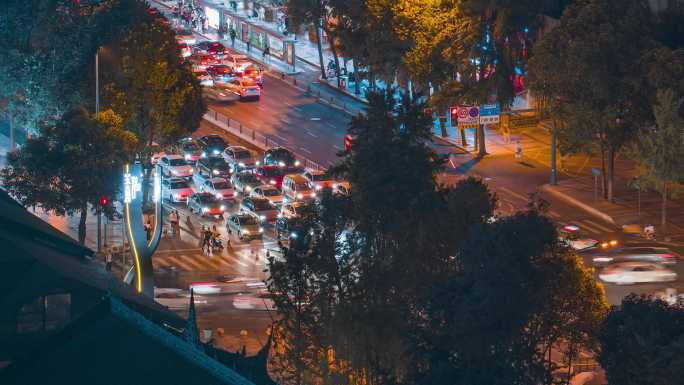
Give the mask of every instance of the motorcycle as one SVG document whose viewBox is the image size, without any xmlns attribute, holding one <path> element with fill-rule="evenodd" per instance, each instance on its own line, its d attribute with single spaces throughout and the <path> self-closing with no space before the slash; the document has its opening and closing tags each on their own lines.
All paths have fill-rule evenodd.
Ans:
<svg viewBox="0 0 684 385">
<path fill-rule="evenodd" d="M 215 250 L 223 250 L 224 248 L 224 246 L 220 236 L 214 236 L 212 239 L 212 249 Z"/>
</svg>

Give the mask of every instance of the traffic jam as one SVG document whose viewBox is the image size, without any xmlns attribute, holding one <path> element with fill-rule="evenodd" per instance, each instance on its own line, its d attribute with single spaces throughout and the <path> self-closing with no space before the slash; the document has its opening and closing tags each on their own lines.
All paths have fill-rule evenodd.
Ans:
<svg viewBox="0 0 684 385">
<path fill-rule="evenodd" d="M 185 61 L 191 64 L 193 72 L 203 87 L 203 93 L 206 98 L 215 102 L 226 102 L 240 100 L 259 100 L 261 96 L 261 90 L 263 86 L 263 69 L 244 55 L 231 51 L 221 43 L 216 41 L 197 41 L 192 31 L 179 27 L 174 30 L 176 34 L 176 40 L 180 48 L 181 55 Z"/>
<path fill-rule="evenodd" d="M 168 151 L 153 154 L 152 163 L 158 165 L 162 178 L 162 198 L 177 208 L 185 207 L 189 213 L 205 220 L 223 220 L 228 234 L 234 234 L 238 240 L 247 242 L 254 239 L 261 239 L 269 229 L 273 229 L 277 240 L 288 240 L 291 236 L 302 207 L 319 199 L 325 191 L 335 194 L 348 194 L 348 182 L 331 179 L 324 171 L 305 168 L 291 151 L 281 147 L 269 148 L 260 156 L 243 146 L 230 145 L 224 137 L 214 134 L 193 138 L 182 139 Z"/>
</svg>

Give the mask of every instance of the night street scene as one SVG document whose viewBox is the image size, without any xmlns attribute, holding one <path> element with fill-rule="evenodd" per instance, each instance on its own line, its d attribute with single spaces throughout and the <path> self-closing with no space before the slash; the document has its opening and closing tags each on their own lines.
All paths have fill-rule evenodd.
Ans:
<svg viewBox="0 0 684 385">
<path fill-rule="evenodd" d="M 684 0 L 3 0 L 0 5 L 0 384 L 307 385 L 684 385 Z"/>
</svg>

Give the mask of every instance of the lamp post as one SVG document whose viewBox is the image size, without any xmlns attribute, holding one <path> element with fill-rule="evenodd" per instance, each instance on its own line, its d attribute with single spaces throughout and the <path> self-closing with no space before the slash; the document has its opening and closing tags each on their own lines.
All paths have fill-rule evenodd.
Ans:
<svg viewBox="0 0 684 385">
<path fill-rule="evenodd" d="M 98 114 L 99 112 L 99 52 L 100 48 L 98 47 L 96 51 L 95 58 L 95 113 Z M 99 254 L 102 251 L 101 242 L 101 215 L 102 207 L 99 203 L 96 211 L 97 215 L 97 250 Z"/>
</svg>

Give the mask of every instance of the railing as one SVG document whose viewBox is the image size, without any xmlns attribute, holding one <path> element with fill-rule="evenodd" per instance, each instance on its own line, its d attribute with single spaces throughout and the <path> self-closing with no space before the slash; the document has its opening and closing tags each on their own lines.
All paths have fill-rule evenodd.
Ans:
<svg viewBox="0 0 684 385">
<path fill-rule="evenodd" d="M 232 135 L 236 136 L 257 147 L 265 151 L 270 148 L 279 147 L 285 148 L 292 152 L 304 168 L 308 168 L 316 170 L 325 171 L 326 168 L 311 160 L 303 156 L 286 144 L 270 135 L 261 133 L 255 129 L 247 127 L 240 122 L 210 108 L 208 112 L 205 114 L 204 119 L 218 126 Z"/>
</svg>

